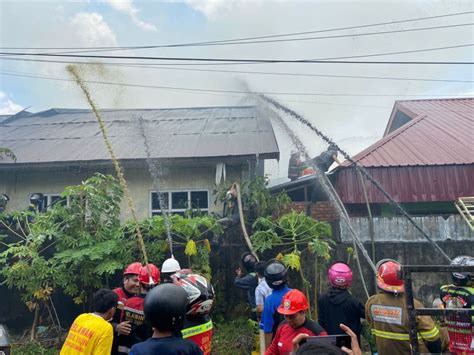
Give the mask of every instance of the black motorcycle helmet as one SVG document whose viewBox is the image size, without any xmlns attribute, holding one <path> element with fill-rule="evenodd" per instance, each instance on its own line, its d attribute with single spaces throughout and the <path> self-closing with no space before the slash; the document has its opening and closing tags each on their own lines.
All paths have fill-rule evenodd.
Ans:
<svg viewBox="0 0 474 355">
<path fill-rule="evenodd" d="M 284 264 L 278 261 L 274 260 L 275 261 L 270 261 L 267 265 L 265 269 L 265 279 L 269 287 L 273 289 L 279 289 L 285 286 L 287 282 L 288 274 L 287 269 Z"/>
<path fill-rule="evenodd" d="M 189 303 L 186 308 L 186 316 L 190 319 L 198 319 L 210 313 L 214 302 L 215 294 L 214 290 L 211 284 L 204 276 L 193 273 L 184 273 L 180 271 L 171 276 L 173 284 L 184 289 L 187 294 Z"/>
<path fill-rule="evenodd" d="M 145 319 L 150 323 L 152 327 L 156 328 L 161 331 L 177 331 L 181 329 L 185 318 L 186 308 L 188 304 L 188 295 L 184 289 L 171 283 L 165 283 L 156 286 L 146 295 L 144 302 L 144 307 Z"/>
<path fill-rule="evenodd" d="M 257 262 L 257 260 L 255 256 L 248 252 L 247 252 L 242 255 L 241 260 L 242 265 L 244 268 L 248 273 L 256 271 L 255 270 L 255 265 Z"/>
<path fill-rule="evenodd" d="M 454 284 L 458 286 L 469 286 L 473 282 L 474 278 L 474 273 L 470 272 L 452 272 L 452 279 Z M 474 266 L 474 258 L 470 256 L 464 256 L 458 256 L 451 261 L 451 265 L 460 266 Z"/>
<path fill-rule="evenodd" d="M 44 198 L 44 195 L 41 193 L 34 193 L 30 195 L 30 204 L 37 206 L 41 204 Z"/>
</svg>

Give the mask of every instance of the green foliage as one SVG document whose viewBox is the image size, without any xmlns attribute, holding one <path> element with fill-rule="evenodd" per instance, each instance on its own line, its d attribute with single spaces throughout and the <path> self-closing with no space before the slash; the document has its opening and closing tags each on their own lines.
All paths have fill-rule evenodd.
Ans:
<svg viewBox="0 0 474 355">
<path fill-rule="evenodd" d="M 288 246 L 287 252 L 297 253 L 288 260 L 291 260 L 291 264 L 295 265 L 299 264 L 294 260 L 299 257 L 298 251 L 301 252 L 301 246 L 307 246 L 308 250 L 316 256 L 325 258 L 329 258 L 330 246 L 333 242 L 329 238 L 331 235 L 331 228 L 329 224 L 325 222 L 320 222 L 302 213 L 298 213 L 294 211 L 283 215 L 274 221 L 271 217 L 261 217 L 257 219 L 253 226 L 255 232 L 251 237 L 254 247 L 259 251 L 263 251 L 280 246 Z"/>
<path fill-rule="evenodd" d="M 179 215 L 174 215 L 171 219 L 171 229 L 177 244 L 182 243 L 185 247 L 185 253 L 188 257 L 189 260 L 188 265 L 194 271 L 202 274 L 210 279 L 211 275 L 211 271 L 209 263 L 210 247 L 209 238 L 222 233 L 222 227 L 214 217 L 206 215 L 195 217 L 191 219 L 183 217 Z"/>
<path fill-rule="evenodd" d="M 5 235 L 3 239 L 8 242 L 4 243 L 5 249 L 0 255 L 0 264 L 5 266 L 0 269 L 0 273 L 8 286 L 20 290 L 22 300 L 33 310 L 38 302 L 47 300 L 56 287 L 62 288 L 66 294 L 73 296 L 78 304 L 86 301 L 89 291 L 104 286 L 107 275 L 112 275 L 131 259 L 131 241 L 127 240 L 121 230 L 119 217 L 122 192 L 115 178 L 97 173 L 80 185 L 67 187 L 60 197 L 69 201 L 69 206 L 57 203 L 50 207 L 47 212 L 37 214 L 30 211 L 15 212 L 7 215 L 2 213 L 0 224 Z"/>
<path fill-rule="evenodd" d="M 309 294 L 310 284 L 305 277 L 301 265 L 301 255 L 303 251 L 308 250 L 315 258 L 321 258 L 328 261 L 330 257 L 331 246 L 334 242 L 329 238 L 331 235 L 331 228 L 329 224 L 325 222 L 320 222 L 302 213 L 292 212 L 282 215 L 274 221 L 272 216 L 258 218 L 253 226 L 255 232 L 251 237 L 252 243 L 255 249 L 260 252 L 278 247 L 281 251 L 275 258 L 281 261 L 289 268 L 299 272 L 302 281 L 309 300 Z"/>
<path fill-rule="evenodd" d="M 175 214 L 170 216 L 169 223 L 174 246 L 181 246 L 185 248 L 185 253 L 188 257 L 188 267 L 193 269 L 193 271 L 200 273 L 209 278 L 211 277 L 211 270 L 209 264 L 210 247 L 209 238 L 222 233 L 222 226 L 218 224 L 216 218 L 208 215 L 197 216 L 190 218 Z M 160 263 L 164 260 L 169 249 L 169 245 L 164 218 L 161 216 L 155 216 L 141 222 L 140 227 L 144 237 L 149 259 L 155 263 Z M 123 228 L 126 235 L 131 239 L 135 238 L 135 227 L 133 222 L 128 222 Z M 134 254 L 138 254 L 138 248 L 133 244 Z"/>
<path fill-rule="evenodd" d="M 293 269 L 297 271 L 299 271 L 301 267 L 300 259 L 300 255 L 301 253 L 299 251 L 295 251 L 284 255 L 283 256 L 281 260 L 288 268 Z"/>
<path fill-rule="evenodd" d="M 4 148 L 0 147 L 0 160 L 5 160 L 3 159 L 8 158 L 16 162 L 17 159 L 14 153 L 8 148 Z"/>
<path fill-rule="evenodd" d="M 285 192 L 280 193 L 276 195 L 272 195 L 266 186 L 264 177 L 257 177 L 254 179 L 248 180 L 241 183 L 241 197 L 245 219 L 252 222 L 259 217 L 277 215 L 279 215 L 288 210 L 291 200 Z M 215 203 L 218 201 L 224 202 L 226 198 L 226 193 L 231 187 L 229 182 L 224 182 L 215 189 L 216 198 Z"/>
<path fill-rule="evenodd" d="M 57 203 L 45 213 L 38 216 L 35 226 L 56 239 L 56 252 L 51 260 L 55 267 L 55 277 L 58 285 L 63 289 L 65 293 L 74 297 L 77 303 L 85 302 L 89 291 L 105 286 L 105 276 L 114 274 L 117 270 L 122 268 L 126 261 L 131 260 L 130 247 L 130 241 L 126 239 L 121 231 L 120 218 L 120 202 L 123 194 L 118 182 L 114 177 L 97 173 L 80 185 L 67 187 L 60 197 L 70 200 L 69 207 Z"/>
<path fill-rule="evenodd" d="M 53 267 L 50 261 L 40 254 L 51 245 L 51 238 L 39 233 L 34 224 L 30 224 L 31 212 L 17 212 L 9 215 L 3 214 L 0 218 L 0 225 L 10 232 L 9 235 L 4 234 L 0 237 L 3 245 L 7 247 L 0 254 L 0 265 L 3 265 L 0 272 L 4 279 L 4 283 L 10 288 L 15 288 L 20 291 L 22 301 L 31 309 L 34 309 L 39 302 L 48 300 L 51 293 L 54 287 L 55 281 L 53 277 Z M 2 241 L 7 241 L 7 239 L 15 239 L 7 244 Z"/>
<path fill-rule="evenodd" d="M 32 343 L 13 345 L 12 348 L 12 354 L 31 355 L 56 355 L 60 352 L 57 349 L 51 348 L 52 349 L 43 347 L 40 343 L 34 342 L 30 342 Z"/>
<path fill-rule="evenodd" d="M 244 318 L 239 318 L 228 322 L 215 324 L 214 334 L 212 341 L 212 350 L 213 354 L 227 354 L 246 355 L 251 353 L 255 346 L 255 339 L 257 332 L 255 325 L 255 322 Z"/>
<path fill-rule="evenodd" d="M 252 235 L 252 243 L 255 251 L 260 252 L 270 249 L 277 245 L 281 244 L 282 241 L 280 236 L 274 231 L 270 229 L 271 230 L 267 230 L 257 231 Z"/>
</svg>

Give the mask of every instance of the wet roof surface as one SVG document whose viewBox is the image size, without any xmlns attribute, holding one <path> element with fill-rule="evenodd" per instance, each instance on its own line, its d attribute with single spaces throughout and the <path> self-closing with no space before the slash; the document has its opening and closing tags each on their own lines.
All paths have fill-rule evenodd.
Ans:
<svg viewBox="0 0 474 355">
<path fill-rule="evenodd" d="M 247 155 L 260 155 L 265 158 L 279 158 L 279 150 L 270 121 L 253 106 L 238 106 L 236 107 L 218 107 L 159 109 L 140 109 L 100 110 L 101 114 L 114 150 L 119 159 L 145 159 L 146 155 L 143 135 L 140 132 L 138 120 L 141 118 L 152 158 L 182 158 L 227 157 Z M 110 158 L 105 146 L 97 121 L 91 110 L 75 109 L 51 109 L 38 113 L 12 116 L 0 121 L 0 147 L 6 147 L 12 150 L 17 158 L 17 163 L 63 162 L 105 160 Z M 12 163 L 9 161 L 3 160 L 0 165 Z"/>
</svg>

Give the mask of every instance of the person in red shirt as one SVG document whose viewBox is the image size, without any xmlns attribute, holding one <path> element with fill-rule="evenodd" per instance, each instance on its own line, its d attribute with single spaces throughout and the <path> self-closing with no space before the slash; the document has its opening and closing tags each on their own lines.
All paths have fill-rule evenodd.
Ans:
<svg viewBox="0 0 474 355">
<path fill-rule="evenodd" d="M 119 354 L 128 354 L 132 346 L 137 343 L 144 341 L 150 337 L 151 337 L 153 332 L 151 326 L 145 321 L 144 308 L 144 300 L 146 296 L 152 288 L 160 283 L 160 270 L 153 264 L 149 264 L 141 267 L 138 277 L 140 286 L 140 293 L 126 300 L 121 313 L 121 322 L 125 321 L 129 322 L 131 329 L 128 335 L 120 335 L 118 341 L 118 350 Z"/>
<path fill-rule="evenodd" d="M 277 311 L 277 312 L 285 316 L 285 321 L 281 323 L 276 332 L 276 334 L 269 348 L 266 350 L 265 355 L 287 355 L 291 353 L 293 348 L 293 339 L 300 334 L 306 334 L 310 336 L 319 336 L 328 335 L 326 331 L 317 323 L 306 318 L 305 312 L 309 307 L 307 299 L 303 292 L 293 289 L 283 296 L 282 302 Z"/>
<path fill-rule="evenodd" d="M 131 326 L 129 321 L 121 321 L 121 315 L 125 302 L 130 298 L 138 294 L 140 290 L 138 275 L 142 266 L 141 262 L 134 262 L 126 267 L 123 273 L 123 281 L 122 286 L 114 289 L 113 291 L 118 297 L 117 311 L 115 313 L 113 317 L 112 324 L 114 331 L 114 338 L 112 348 L 112 355 L 118 355 L 118 337 L 121 335 L 127 336 L 131 330 Z"/>
</svg>

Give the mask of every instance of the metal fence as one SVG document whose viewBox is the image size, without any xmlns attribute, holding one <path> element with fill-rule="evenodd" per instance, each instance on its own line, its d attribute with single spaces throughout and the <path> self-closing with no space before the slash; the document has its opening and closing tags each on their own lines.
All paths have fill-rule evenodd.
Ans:
<svg viewBox="0 0 474 355">
<path fill-rule="evenodd" d="M 434 216 L 412 217 L 430 237 L 436 241 L 444 241 L 473 240 L 474 234 L 460 215 L 450 215 L 449 217 L 439 216 Z M 374 229 L 374 238 L 376 242 L 395 242 L 399 241 L 408 242 L 423 242 L 427 240 L 404 217 L 373 217 Z M 352 226 L 363 242 L 370 241 L 369 226 L 369 219 L 366 217 L 350 217 Z M 351 241 L 351 236 L 345 223 L 341 222 L 341 240 L 347 242 Z"/>
</svg>

